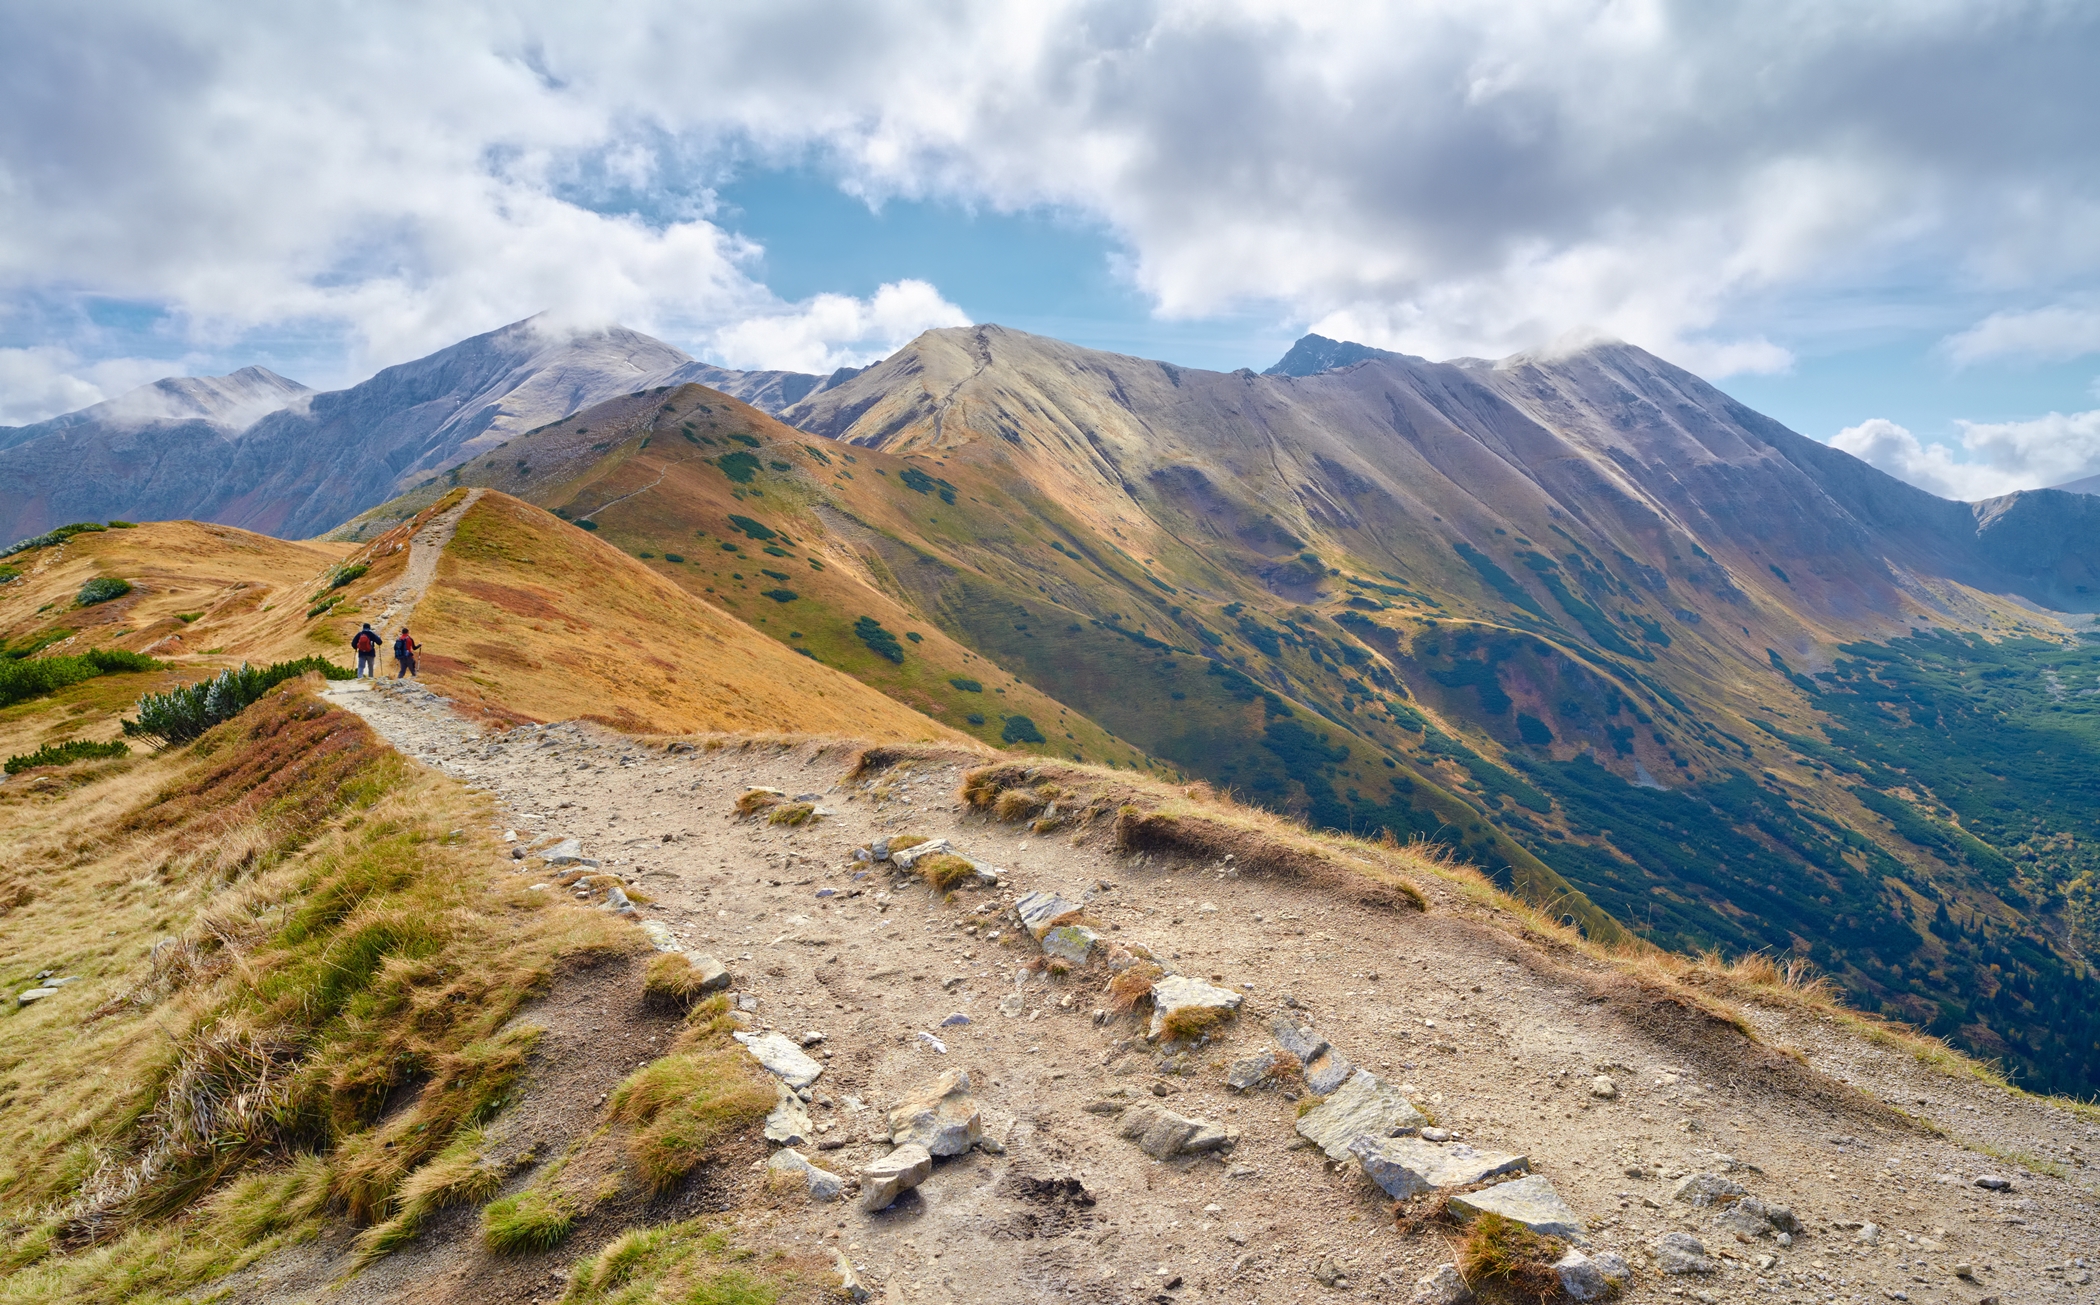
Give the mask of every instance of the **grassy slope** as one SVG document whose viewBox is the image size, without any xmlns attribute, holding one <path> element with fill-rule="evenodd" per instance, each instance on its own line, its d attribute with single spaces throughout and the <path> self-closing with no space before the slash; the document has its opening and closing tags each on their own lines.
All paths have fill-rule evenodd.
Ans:
<svg viewBox="0 0 2100 1305">
<path fill-rule="evenodd" d="M 418 637 L 425 645 L 424 676 L 435 688 L 540 720 L 589 715 L 636 732 L 778 731 L 908 740 L 958 737 L 935 722 L 867 688 L 846 674 L 795 655 L 683 590 L 607 543 L 517 499 L 491 493 L 465 515 L 415 618 Z"/>
<path fill-rule="evenodd" d="M 1046 739 L 1037 750 L 1137 766 L 1152 762 L 1143 749 L 1110 733 L 989 657 L 958 642 L 918 606 L 907 580 L 913 569 L 942 565 L 937 555 L 904 542 L 943 525 L 926 519 L 949 511 L 948 539 L 959 548 L 985 526 L 986 511 L 967 517 L 928 495 L 931 510 L 891 478 L 909 464 L 879 455 L 831 452 L 746 405 L 699 386 L 617 400 L 506 445 L 457 469 L 457 484 L 490 486 L 594 524 L 596 539 L 612 544 L 663 579 L 743 619 L 752 629 L 860 680 L 944 725 L 996 746 L 1031 746 L 1006 737 L 1009 717 L 1025 717 Z M 854 632 L 860 618 L 872 618 L 897 639 L 902 662 L 881 656 Z M 367 513 L 367 526 L 393 520 L 420 500 L 414 497 Z M 741 453 L 756 465 L 742 484 L 723 471 L 721 459 Z M 734 514 L 775 535 L 763 539 L 731 522 Z M 766 591 L 793 593 L 786 602 L 769 598 Z"/>
</svg>

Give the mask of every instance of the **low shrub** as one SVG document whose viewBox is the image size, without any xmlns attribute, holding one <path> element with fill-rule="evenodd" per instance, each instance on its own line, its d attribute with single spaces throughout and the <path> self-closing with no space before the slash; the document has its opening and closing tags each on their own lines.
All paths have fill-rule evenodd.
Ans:
<svg viewBox="0 0 2100 1305">
<path fill-rule="evenodd" d="M 1160 965 L 1150 962 L 1140 962 L 1127 967 L 1112 978 L 1108 987 L 1108 1008 L 1118 1014 L 1131 1012 L 1150 998 L 1155 982 L 1166 973 Z"/>
<path fill-rule="evenodd" d="M 1001 733 L 1002 742 L 1009 743 L 1040 744 L 1048 741 L 1030 718 L 1024 715 L 1012 715 L 1005 718 Z"/>
<path fill-rule="evenodd" d="M 895 634 L 870 617 L 863 616 L 857 619 L 853 632 L 869 650 L 893 663 L 900 664 L 904 661 L 904 651 Z"/>
<path fill-rule="evenodd" d="M 45 745 L 32 753 L 8 757 L 4 772 L 10 776 L 34 767 L 70 764 L 77 761 L 121 757 L 129 754 L 129 748 L 121 742 L 98 742 L 87 740 L 74 740 L 65 742 Z"/>
<path fill-rule="evenodd" d="M 813 804 L 801 802 L 779 804 L 772 809 L 767 818 L 769 824 L 787 826 L 799 826 L 807 823 L 816 817 L 816 809 Z"/>
<path fill-rule="evenodd" d="M 325 587 L 331 590 L 341 588 L 364 576 L 370 568 L 364 562 L 344 565 L 339 565 L 330 572 Z"/>
<path fill-rule="evenodd" d="M 133 588 L 131 583 L 118 577 L 94 577 L 83 584 L 76 596 L 76 605 L 83 607 L 90 606 L 114 600 L 132 592 Z"/>
<path fill-rule="evenodd" d="M 686 561 L 686 557 L 681 554 L 668 552 L 663 555 L 663 559 L 668 562 L 676 564 L 682 564 Z"/>
<path fill-rule="evenodd" d="M 1196 1041 L 1208 1036 L 1230 1019 L 1232 1013 L 1228 1008 L 1209 1006 L 1186 1006 L 1171 1011 L 1162 1019 L 1162 1034 L 1167 1040 L 1182 1041 Z"/>
<path fill-rule="evenodd" d="M 255 669 L 244 663 L 238 670 L 228 669 L 213 679 L 142 697 L 135 708 L 136 717 L 122 722 L 125 735 L 159 740 L 164 746 L 194 741 L 211 727 L 236 716 L 279 684 L 312 671 L 332 680 L 354 679 L 354 672 L 316 655 Z"/>
<path fill-rule="evenodd" d="M 659 953 L 650 960 L 645 970 L 643 989 L 643 1004 L 647 1009 L 683 1015 L 688 1013 L 705 997 L 702 974 L 685 955 L 676 953 Z"/>
<path fill-rule="evenodd" d="M 974 693 L 981 693 L 983 689 L 982 683 L 970 677 L 954 676 L 949 679 L 949 684 L 958 691 Z"/>
<path fill-rule="evenodd" d="M 162 664 L 149 657 L 119 649 L 93 649 L 83 654 L 35 659 L 0 659 L 0 706 L 6 706 L 108 673 L 148 671 L 160 668 Z"/>
<path fill-rule="evenodd" d="M 784 795 L 775 790 L 760 788 L 754 788 L 746 791 L 737 798 L 735 808 L 739 815 L 752 816 L 777 806 L 784 801 Z"/>
<path fill-rule="evenodd" d="M 108 528 L 101 524 L 90 522 L 78 522 L 59 527 L 44 534 L 19 541 L 1 552 L 0 556 L 9 556 L 33 549 L 54 546 L 77 534 L 103 532 Z"/>
<path fill-rule="evenodd" d="M 482 1229 L 485 1243 L 494 1253 L 507 1255 L 545 1252 L 560 1244 L 572 1231 L 578 1218 L 574 1204 L 564 1196 L 541 1188 L 529 1188 L 525 1191 L 489 1203 L 482 1211 Z"/>
</svg>

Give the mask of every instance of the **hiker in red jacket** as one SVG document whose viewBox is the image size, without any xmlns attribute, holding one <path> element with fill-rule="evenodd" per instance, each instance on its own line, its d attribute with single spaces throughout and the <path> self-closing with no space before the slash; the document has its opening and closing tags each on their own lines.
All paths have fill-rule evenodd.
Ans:
<svg viewBox="0 0 2100 1305">
<path fill-rule="evenodd" d="M 380 636 L 374 631 L 369 623 L 364 623 L 361 629 L 351 640 L 356 655 L 357 678 L 376 678 L 376 655 L 381 643 Z"/>
<path fill-rule="evenodd" d="M 416 674 L 416 654 L 420 646 L 411 636 L 407 627 L 403 625 L 393 645 L 393 650 L 397 665 L 397 679 Z"/>
</svg>

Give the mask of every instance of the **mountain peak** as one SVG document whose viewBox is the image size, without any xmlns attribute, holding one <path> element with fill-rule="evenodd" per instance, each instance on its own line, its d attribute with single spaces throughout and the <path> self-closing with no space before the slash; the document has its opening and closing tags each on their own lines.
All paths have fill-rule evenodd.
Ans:
<svg viewBox="0 0 2100 1305">
<path fill-rule="evenodd" d="M 1270 376 L 1309 376 L 1372 359 L 1401 360 L 1405 355 L 1349 341 L 1340 341 L 1309 332 L 1299 339 L 1279 361 L 1262 374 Z"/>
</svg>

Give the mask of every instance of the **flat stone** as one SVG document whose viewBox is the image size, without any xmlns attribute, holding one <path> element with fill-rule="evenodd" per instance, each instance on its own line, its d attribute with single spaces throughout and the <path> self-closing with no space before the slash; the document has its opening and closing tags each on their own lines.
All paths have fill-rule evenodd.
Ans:
<svg viewBox="0 0 2100 1305">
<path fill-rule="evenodd" d="M 1474 1297 L 1455 1265 L 1447 1263 L 1438 1267 L 1435 1271 L 1417 1280 L 1412 1298 L 1416 1305 L 1463 1305 Z"/>
<path fill-rule="evenodd" d="M 1322 1149 L 1329 1159 L 1339 1162 L 1349 1158 L 1351 1145 L 1358 1137 L 1385 1139 L 1422 1126 L 1428 1120 L 1395 1089 L 1365 1070 L 1359 1070 L 1324 1101 L 1297 1119 L 1296 1131 Z"/>
<path fill-rule="evenodd" d="M 1710 1172 L 1695 1172 L 1680 1179 L 1672 1189 L 1673 1199 L 1701 1208 L 1747 1195 L 1747 1189 L 1732 1180 Z"/>
<path fill-rule="evenodd" d="M 828 1201 L 837 1199 L 844 1192 L 844 1178 L 816 1166 L 797 1151 L 790 1147 L 774 1154 L 768 1162 L 767 1167 L 770 1173 L 788 1176 L 801 1180 L 811 1200 Z"/>
<path fill-rule="evenodd" d="M 1051 893 L 1038 891 L 1023 896 L 1015 905 L 1015 911 L 1031 936 L 1039 940 L 1055 925 L 1080 912 L 1081 907 Z"/>
<path fill-rule="evenodd" d="M 1874 1222 L 1865 1222 L 1854 1234 L 1854 1241 L 1870 1246 L 1878 1245 L 1882 1237 L 1882 1228 Z"/>
<path fill-rule="evenodd" d="M 1155 1039 L 1161 1036 L 1167 1017 L 1177 1011 L 1192 1009 L 1236 1011 L 1244 1000 L 1243 994 L 1186 976 L 1169 974 L 1155 981 L 1152 991 L 1154 1010 L 1148 1036 Z"/>
<path fill-rule="evenodd" d="M 764 1136 L 767 1141 L 790 1147 L 807 1145 L 815 1136 L 814 1126 L 806 1107 L 797 1094 L 783 1083 L 776 1083 L 778 1098 L 775 1108 L 769 1114 L 764 1125 Z"/>
<path fill-rule="evenodd" d="M 601 864 L 599 860 L 583 856 L 579 839 L 565 838 L 539 854 L 547 865 L 576 865 L 597 867 Z"/>
<path fill-rule="evenodd" d="M 870 1212 L 885 1209 L 906 1191 L 916 1187 L 931 1175 L 932 1157 L 925 1147 L 908 1143 L 861 1169 L 862 1189 L 861 1206 Z"/>
<path fill-rule="evenodd" d="M 46 987 L 36 987 L 25 990 L 17 995 L 15 999 L 18 1006 L 26 1006 L 56 994 L 57 989 Z"/>
<path fill-rule="evenodd" d="M 1085 964 L 1100 939 L 1100 935 L 1086 925 L 1064 924 L 1051 927 L 1041 935 L 1040 944 L 1045 954 L 1064 959 L 1076 964 Z"/>
<path fill-rule="evenodd" d="M 1714 1220 L 1714 1227 L 1723 1231 L 1757 1237 L 1799 1232 L 1803 1227 L 1789 1207 L 1768 1205 L 1754 1197 L 1745 1197 L 1726 1207 Z"/>
<path fill-rule="evenodd" d="M 1238 1130 L 1198 1120 L 1199 1129 L 1183 1143 L 1180 1149 L 1182 1154 L 1203 1154 L 1228 1149 L 1238 1141 Z"/>
<path fill-rule="evenodd" d="M 1328 1096 L 1354 1075 L 1356 1067 L 1337 1050 L 1330 1047 L 1304 1066 L 1303 1073 L 1308 1089 L 1315 1095 Z"/>
<path fill-rule="evenodd" d="M 1272 1034 L 1280 1047 L 1294 1056 L 1303 1064 L 1308 1064 L 1329 1047 L 1328 1041 L 1311 1030 L 1301 1026 L 1286 1016 L 1280 1016 L 1272 1023 Z"/>
<path fill-rule="evenodd" d="M 1520 1172 L 1528 1168 L 1528 1157 L 1516 1154 L 1479 1151 L 1461 1142 L 1441 1145 L 1405 1137 L 1381 1139 L 1359 1136 L 1349 1146 L 1367 1176 L 1391 1197 L 1404 1198 L 1435 1190 L 1472 1185 L 1503 1174 Z"/>
<path fill-rule="evenodd" d="M 982 1135 L 982 1116 L 978 1106 L 968 1094 L 971 1084 L 966 1070 L 951 1070 L 939 1075 L 929 1087 L 888 1113 L 889 1136 L 894 1145 L 918 1145 L 934 1156 L 953 1156 L 967 1151 Z"/>
<path fill-rule="evenodd" d="M 1166 1160 L 1181 1152 L 1184 1144 L 1194 1137 L 1203 1126 L 1203 1121 L 1184 1117 L 1154 1105 L 1142 1105 L 1129 1108 L 1122 1115 L 1117 1135 L 1126 1140 L 1136 1141 L 1141 1151 L 1155 1159 Z"/>
<path fill-rule="evenodd" d="M 643 920 L 639 926 L 654 948 L 661 952 L 677 954 L 684 951 L 683 945 L 668 926 L 659 921 L 651 920 Z"/>
<path fill-rule="evenodd" d="M 843 1250 L 834 1247 L 835 1271 L 840 1280 L 838 1290 L 852 1302 L 866 1302 L 872 1298 L 872 1293 L 861 1281 L 856 1270 Z"/>
<path fill-rule="evenodd" d="M 1617 1098 L 1618 1092 L 1615 1081 L 1608 1076 L 1601 1075 L 1592 1079 L 1589 1090 L 1592 1097 L 1603 1100 L 1612 1100 Z"/>
<path fill-rule="evenodd" d="M 1247 1092 L 1267 1080 L 1280 1061 L 1280 1053 L 1272 1048 L 1234 1062 L 1227 1071 L 1226 1084 L 1229 1089 L 1238 1092 Z"/>
<path fill-rule="evenodd" d="M 601 909 L 618 914 L 633 916 L 638 914 L 636 906 L 619 885 L 614 885 L 608 891 L 606 899 L 601 905 Z"/>
<path fill-rule="evenodd" d="M 892 851 L 889 858 L 892 864 L 902 869 L 910 870 L 918 860 L 952 851 L 952 845 L 947 839 L 937 838 L 905 848 Z"/>
<path fill-rule="evenodd" d="M 1630 1280 L 1631 1270 L 1623 1258 L 1612 1252 L 1602 1252 L 1592 1258 L 1572 1248 L 1553 1266 L 1564 1292 L 1576 1302 L 1590 1302 L 1610 1296 Z"/>
<path fill-rule="evenodd" d="M 687 958 L 700 983 L 700 991 L 709 994 L 727 989 L 731 983 L 731 975 L 720 961 L 710 955 L 692 954 Z"/>
<path fill-rule="evenodd" d="M 1541 1234 L 1579 1243 L 1587 1240 L 1583 1221 L 1562 1199 L 1545 1175 L 1531 1175 L 1476 1192 L 1452 1195 L 1447 1206 L 1462 1218 L 1485 1212 L 1498 1214 Z"/>
<path fill-rule="evenodd" d="M 1715 1260 L 1709 1257 L 1702 1242 L 1691 1234 L 1679 1231 L 1672 1231 L 1661 1235 L 1651 1244 L 1656 1258 L 1657 1270 L 1668 1275 L 1714 1274 L 1719 1267 Z"/>
<path fill-rule="evenodd" d="M 1974 1185 L 1985 1190 L 1998 1191 L 2010 1190 L 2011 1182 L 2002 1176 L 1992 1175 L 1982 1175 L 1974 1179 Z M 25 992 L 24 997 L 30 995 Z"/>
<path fill-rule="evenodd" d="M 807 1087 L 821 1075 L 824 1066 L 808 1056 L 790 1039 L 779 1033 L 762 1033 L 738 1032 L 733 1035 L 762 1066 L 792 1087 L 798 1089 Z"/>
</svg>

